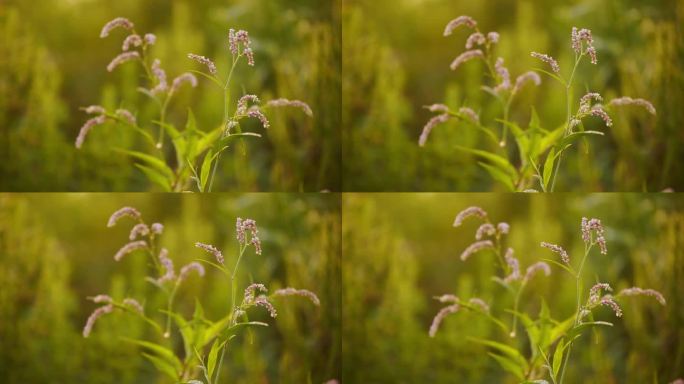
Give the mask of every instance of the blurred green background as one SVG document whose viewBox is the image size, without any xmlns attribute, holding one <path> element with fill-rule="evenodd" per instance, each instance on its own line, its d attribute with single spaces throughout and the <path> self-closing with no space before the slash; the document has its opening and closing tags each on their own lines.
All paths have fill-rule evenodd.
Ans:
<svg viewBox="0 0 684 384">
<path fill-rule="evenodd" d="M 126 157 L 111 150 L 115 147 L 135 147 L 139 140 L 132 131 L 110 126 L 94 128 L 80 152 L 74 148 L 74 141 L 87 116 L 77 108 L 94 104 L 128 108 L 143 121 L 151 121 L 158 111 L 152 101 L 138 91 L 141 68 L 125 65 L 108 74 L 105 67 L 120 51 L 124 34 L 119 31 L 104 39 L 99 38 L 101 27 L 114 17 L 123 16 L 134 22 L 139 32 L 156 34 L 158 39 L 151 53 L 159 58 L 170 79 L 186 71 L 200 67 L 186 57 L 189 51 L 212 58 L 221 71 L 227 71 L 228 61 L 227 33 L 229 28 L 249 30 L 255 52 L 256 67 L 240 65 L 234 76 L 234 94 L 255 93 L 264 101 L 279 97 L 304 100 L 315 111 L 313 120 L 296 110 L 281 109 L 270 114 L 271 128 L 266 132 L 255 122 L 248 122 L 246 129 L 263 134 L 263 138 L 246 140 L 243 147 L 230 149 L 222 158 L 215 191 L 228 190 L 319 191 L 340 189 L 340 36 L 339 9 L 334 0 L 171 0 L 39 0 L 31 1 L 9 0 L 0 4 L 0 191 L 145 191 L 154 189 Z M 200 129 L 213 129 L 221 120 L 223 111 L 221 91 L 204 79 L 200 79 L 200 86 L 181 90 L 170 106 L 170 122 L 184 127 L 188 108 L 193 108 Z"/>
<path fill-rule="evenodd" d="M 524 267 L 554 254 L 538 245 L 542 241 L 561 244 L 576 262 L 583 249 L 580 228 L 581 216 L 601 218 L 606 229 L 608 255 L 593 253 L 584 268 L 585 296 L 590 284 L 598 279 L 617 289 L 636 286 L 660 290 L 668 300 L 665 308 L 651 298 L 622 299 L 624 314 L 619 320 L 609 309 L 596 310 L 596 319 L 611 321 L 616 326 L 600 331 L 597 338 L 586 334 L 577 340 L 566 376 L 567 383 L 625 384 L 668 383 L 684 374 L 684 196 L 663 194 L 524 195 L 518 194 L 423 194 L 344 194 L 343 199 L 343 300 L 343 383 L 516 383 L 487 354 L 487 349 L 466 340 L 468 336 L 501 339 L 501 331 L 490 322 L 467 311 L 447 316 L 434 340 L 427 336 L 432 319 L 443 305 L 432 298 L 449 292 L 462 298 L 479 297 L 492 304 L 492 313 L 503 313 L 503 309 L 512 307 L 512 296 L 489 278 L 497 272 L 493 254 L 477 254 L 464 263 L 458 256 L 472 242 L 479 223 L 471 218 L 458 228 L 451 227 L 455 215 L 468 206 L 477 205 L 487 210 L 492 221 L 510 222 L 511 230 L 507 241 Z M 537 318 L 542 297 L 546 300 L 555 319 L 565 319 L 575 311 L 575 280 L 553 265 L 551 277 L 535 277 L 522 295 L 521 308 Z"/>
<path fill-rule="evenodd" d="M 484 31 L 497 31 L 502 35 L 496 52 L 504 58 L 513 78 L 541 64 L 530 56 L 530 51 L 544 52 L 556 58 L 566 73 L 571 60 L 570 31 L 573 26 L 592 29 L 598 56 L 598 66 L 582 63 L 577 75 L 577 93 L 586 88 L 599 92 L 608 100 L 621 95 L 644 98 L 653 102 L 658 112 L 657 118 L 636 107 L 624 108 L 613 114 L 613 128 L 602 127 L 598 121 L 591 121 L 585 126 L 607 132 L 604 137 L 592 137 L 587 151 L 584 145 L 575 146 L 564 159 L 557 191 L 660 191 L 666 188 L 684 189 L 684 69 L 684 2 L 677 0 L 640 1 L 636 0 L 492 0 L 470 1 L 434 0 L 345 0 L 343 6 L 343 157 L 344 191 L 487 191 L 500 189 L 471 156 L 457 151 L 454 145 L 492 149 L 479 132 L 452 122 L 434 129 L 426 146 L 419 149 L 417 142 L 423 126 L 432 115 L 421 106 L 443 102 L 455 109 L 465 104 L 481 113 L 483 122 L 491 124 L 501 113 L 494 99 L 479 88 L 487 81 L 481 63 L 467 63 L 454 72 L 449 69 L 450 62 L 463 51 L 468 31 L 463 27 L 447 38 L 442 36 L 445 24 L 462 14 L 473 16 Z M 535 106 L 545 129 L 553 129 L 565 120 L 565 96 L 563 86 L 542 74 L 542 86 L 524 89 L 512 106 L 512 120 L 526 127 L 530 119 L 530 106 Z"/>
<path fill-rule="evenodd" d="M 0 353 L 0 370 L 4 383 L 167 383 L 137 351 L 118 337 L 140 338 L 152 336 L 144 323 L 117 312 L 98 319 L 90 338 L 83 339 L 81 332 L 87 318 L 96 305 L 86 300 L 87 296 L 108 293 L 117 298 L 129 296 L 139 299 L 147 297 L 147 308 L 151 312 L 159 291 L 145 281 L 148 260 L 140 254 L 131 255 L 118 264 L 112 257 L 128 239 L 130 220 L 122 220 L 115 228 L 105 228 L 109 215 L 122 206 L 129 205 L 139 209 L 148 223 L 159 221 L 166 225 L 162 240 L 177 268 L 206 254 L 192 246 L 197 241 L 214 244 L 225 253 L 227 265 L 234 265 L 236 255 L 235 220 L 239 215 L 257 220 L 263 247 L 263 256 L 246 253 L 238 273 L 240 291 L 251 281 L 264 282 L 270 291 L 287 286 L 309 289 L 320 297 L 321 307 L 316 307 L 306 300 L 277 300 L 277 319 L 270 319 L 265 311 L 254 310 L 252 319 L 269 323 L 270 327 L 256 329 L 252 337 L 242 332 L 232 343 L 226 354 L 222 382 L 251 384 L 258 383 L 321 383 L 340 376 L 340 195 L 316 194 L 180 195 L 158 194 L 0 194 Z M 192 275 L 182 286 L 176 301 L 178 310 L 187 317 L 192 316 L 195 296 L 199 298 L 209 319 L 216 320 L 225 315 L 230 297 L 230 283 L 211 267 L 203 279 Z"/>
</svg>

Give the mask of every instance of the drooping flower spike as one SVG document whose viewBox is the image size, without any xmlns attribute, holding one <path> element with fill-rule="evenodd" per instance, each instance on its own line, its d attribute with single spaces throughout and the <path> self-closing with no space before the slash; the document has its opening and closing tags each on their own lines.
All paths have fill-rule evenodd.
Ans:
<svg viewBox="0 0 684 384">
<path fill-rule="evenodd" d="M 483 220 L 487 220 L 487 213 L 481 208 L 477 206 L 472 206 L 463 210 L 457 214 L 453 223 L 453 227 L 457 227 L 461 225 L 465 219 L 473 216 L 479 218 Z"/>
</svg>

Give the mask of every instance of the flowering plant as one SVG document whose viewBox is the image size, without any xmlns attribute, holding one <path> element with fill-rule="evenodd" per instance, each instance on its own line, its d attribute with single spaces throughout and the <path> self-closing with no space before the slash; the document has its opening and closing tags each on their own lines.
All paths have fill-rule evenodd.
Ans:
<svg viewBox="0 0 684 384">
<path fill-rule="evenodd" d="M 120 17 L 106 23 L 99 37 L 106 38 L 114 29 L 122 29 L 130 32 L 122 43 L 122 52 L 111 61 L 107 67 L 108 72 L 127 62 L 132 61 L 142 65 L 150 88 L 141 87 L 137 88 L 159 106 L 159 118 L 151 122 L 158 127 L 156 137 L 138 121 L 133 113 L 122 108 L 110 112 L 99 104 L 82 108 L 85 113 L 93 115 L 82 127 L 75 142 L 76 148 L 81 148 L 89 132 L 96 126 L 110 122 L 133 130 L 142 136 L 148 145 L 148 152 L 119 149 L 139 162 L 135 165 L 152 181 L 166 191 L 183 191 L 190 188 L 193 179 L 198 192 L 211 191 L 221 155 L 229 146 L 234 139 L 244 137 L 261 137 L 259 133 L 241 131 L 241 121 L 247 118 L 257 118 L 265 129 L 269 127 L 269 122 L 263 110 L 274 107 L 297 107 L 310 117 L 314 115 L 308 104 L 298 100 L 278 99 L 268 101 L 263 108 L 259 106 L 260 100 L 256 95 L 246 94 L 237 99 L 236 108 L 232 108 L 231 83 L 233 72 L 243 57 L 249 66 L 255 66 L 254 54 L 247 31 L 229 29 L 228 44 L 232 59 L 230 68 L 224 78 L 211 59 L 191 53 L 187 57 L 205 66 L 206 71 L 191 70 L 173 79 L 170 86 L 159 59 L 153 59 L 150 52 L 156 41 L 156 36 L 149 33 L 141 35 L 137 33 L 132 22 L 127 19 Z M 208 132 L 199 129 L 190 109 L 185 128 L 179 129 L 167 119 L 169 105 L 184 83 L 196 88 L 198 82 L 195 74 L 205 77 L 223 91 L 223 118 L 220 124 Z M 175 161 L 167 161 L 164 149 L 166 133 L 169 137 L 175 153 Z"/>
<path fill-rule="evenodd" d="M 613 296 L 610 284 L 598 282 L 591 287 L 587 299 L 583 298 L 584 287 L 582 279 L 585 263 L 591 251 L 598 247 L 600 254 L 607 255 L 607 249 L 603 226 L 600 220 L 583 218 L 581 224 L 582 239 L 584 244 L 584 254 L 579 264 L 574 266 L 567 251 L 558 245 L 542 242 L 541 246 L 557 254 L 561 260 L 544 259 L 529 266 L 524 274 L 512 248 L 504 246 L 504 240 L 510 229 L 507 223 L 492 224 L 486 211 L 479 207 L 474 206 L 461 211 L 455 218 L 454 227 L 460 226 L 466 218 L 474 217 L 483 221 L 475 233 L 476 242 L 469 246 L 460 256 L 463 261 L 477 253 L 495 253 L 502 275 L 492 277 L 494 281 L 503 287 L 514 299 L 513 308 L 498 314 L 494 313 L 487 302 L 480 298 L 461 299 L 452 294 L 435 297 L 439 302 L 449 304 L 440 310 L 434 318 L 429 330 L 429 337 L 435 337 L 441 324 L 448 315 L 464 310 L 472 311 L 493 322 L 505 337 L 500 341 L 487 339 L 469 338 L 474 342 L 492 349 L 489 355 L 497 361 L 503 369 L 515 376 L 522 383 L 548 383 L 547 377 L 555 384 L 562 384 L 568 367 L 573 345 L 576 339 L 592 328 L 613 325 L 610 321 L 595 321 L 593 310 L 600 306 L 605 306 L 613 310 L 617 318 L 623 315 L 618 301 L 634 295 L 652 296 L 662 305 L 666 304 L 665 298 L 657 290 L 634 287 L 623 289 Z M 530 315 L 519 310 L 521 295 L 528 282 L 541 271 L 548 277 L 551 272 L 550 263 L 569 273 L 576 282 L 576 311 L 567 319 L 557 320 L 552 317 L 546 302 L 542 299 L 539 316 L 536 320 Z M 525 350 L 516 334 L 520 324 L 526 331 L 529 341 L 529 353 Z M 509 316 L 511 320 L 510 326 L 502 319 Z"/>
<path fill-rule="evenodd" d="M 155 332 L 152 340 L 123 339 L 144 349 L 142 355 L 153 363 L 156 369 L 178 382 L 195 384 L 200 383 L 218 383 L 227 345 L 242 329 L 249 327 L 268 327 L 267 323 L 249 320 L 248 313 L 257 307 L 263 307 L 273 319 L 278 315 L 273 300 L 285 296 L 299 296 L 307 298 L 316 306 L 321 305 L 318 297 L 310 290 L 290 288 L 278 289 L 268 296 L 266 285 L 259 283 L 251 283 L 244 290 L 244 297 L 239 302 L 237 297 L 239 264 L 248 248 L 253 248 L 256 255 L 261 255 L 262 249 L 255 220 L 238 218 L 236 224 L 236 235 L 238 242 L 238 258 L 232 270 L 225 265 L 225 259 L 221 251 L 212 245 L 198 242 L 194 245 L 214 257 L 215 261 L 200 259 L 201 262 L 214 267 L 231 281 L 230 306 L 225 316 L 217 321 L 212 321 L 206 318 L 199 300 L 197 300 L 193 318 L 187 319 L 173 308 L 177 291 L 193 272 L 202 277 L 205 273 L 205 268 L 200 262 L 194 261 L 182 267 L 177 274 L 167 249 L 160 246 L 160 239 L 164 227 L 161 223 L 145 224 L 139 211 L 131 207 L 124 207 L 112 214 L 107 227 L 113 227 L 122 217 L 129 217 L 137 222 L 130 231 L 129 240 L 113 257 L 117 261 L 130 254 L 143 253 L 150 258 L 154 277 L 145 279 L 157 288 L 166 299 L 166 307 L 158 309 L 158 314 L 145 308 L 138 300 L 130 297 L 119 300 L 105 294 L 87 298 L 100 305 L 88 318 L 83 330 L 84 338 L 90 335 L 97 320 L 102 316 L 116 311 L 129 314 L 145 322 Z M 177 354 L 174 348 L 174 336 L 181 336 L 183 354 Z M 175 324 L 176 333 L 171 324 Z"/>
<path fill-rule="evenodd" d="M 532 56 L 550 65 L 550 71 L 538 68 L 519 75 L 513 84 L 509 70 L 505 67 L 503 58 L 494 54 L 500 37 L 497 32 L 482 33 L 474 19 L 468 16 L 461 16 L 449 22 L 444 31 L 444 36 L 450 36 L 456 28 L 463 26 L 473 31 L 466 40 L 466 50 L 452 61 L 450 68 L 455 70 L 467 61 L 478 59 L 483 61 L 495 85 L 481 87 L 501 105 L 501 117 L 495 120 L 502 125 L 500 134 L 489 124 L 481 122 L 478 113 L 466 106 L 454 109 L 444 104 L 435 104 L 424 107 L 437 114 L 424 125 L 418 144 L 424 146 L 432 129 L 438 125 L 454 119 L 483 133 L 493 149 L 482 150 L 456 146 L 460 150 L 474 155 L 482 160 L 479 164 L 497 181 L 511 191 L 542 192 L 554 192 L 563 154 L 578 139 L 593 135 L 604 135 L 602 131 L 584 130 L 583 119 L 591 116 L 600 117 L 608 128 L 612 126 L 612 120 L 608 113 L 612 108 L 625 105 L 635 105 L 645 107 L 650 114 L 656 115 L 655 107 L 644 99 L 625 97 L 615 98 L 603 106 L 601 94 L 589 92 L 580 98 L 578 108 L 573 95 L 573 84 L 577 69 L 584 58 L 589 58 L 591 64 L 597 65 L 597 54 L 590 29 L 572 28 L 571 45 L 574 52 L 574 64 L 567 78 L 561 72 L 560 66 L 555 59 L 545 54 L 530 52 Z M 545 74 L 557 81 L 565 88 L 566 108 L 566 121 L 556 128 L 547 130 L 543 127 L 537 114 L 532 107 L 530 122 L 526 129 L 510 119 L 512 103 L 527 84 L 541 85 L 541 78 L 537 72 Z M 507 149 L 509 141 L 509 129 L 518 151 Z"/>
</svg>

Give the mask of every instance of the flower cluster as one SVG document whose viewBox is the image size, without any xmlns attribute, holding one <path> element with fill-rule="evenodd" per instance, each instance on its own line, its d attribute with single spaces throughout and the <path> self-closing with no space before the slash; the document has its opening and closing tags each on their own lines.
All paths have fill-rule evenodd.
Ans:
<svg viewBox="0 0 684 384">
<path fill-rule="evenodd" d="M 251 243 L 255 248 L 255 253 L 260 256 L 262 252 L 260 240 L 258 236 L 258 229 L 254 220 L 250 219 L 243 219 L 238 217 L 236 221 L 236 237 L 238 241 L 241 246 L 245 246 Z M 250 238 L 248 242 L 246 235 L 248 231 L 250 234 Z"/>
<path fill-rule="evenodd" d="M 115 301 L 108 295 L 101 294 L 94 297 L 87 298 L 95 303 L 103 305 L 94 310 L 88 318 L 82 332 L 84 338 L 89 337 L 94 325 L 99 318 L 106 314 L 112 313 L 116 307 L 124 311 L 128 311 L 142 315 L 144 312 L 143 306 L 135 299 L 128 297 L 121 302 L 120 303 Z"/>
<path fill-rule="evenodd" d="M 604 235 L 604 229 L 602 225 L 600 220 L 595 218 L 589 219 L 583 216 L 581 223 L 582 238 L 586 245 L 592 244 L 592 241 L 599 245 L 601 254 L 607 254 L 606 241 Z"/>
<path fill-rule="evenodd" d="M 219 249 L 212 245 L 206 244 L 199 242 L 195 242 L 195 246 L 206 251 L 214 256 L 219 264 L 223 265 L 224 263 L 224 259 L 223 255 Z"/>
<path fill-rule="evenodd" d="M 540 246 L 548 249 L 556 253 L 560 256 L 563 263 L 567 264 L 571 263 L 570 262 L 569 256 L 566 250 L 559 246 L 558 245 L 545 242 L 541 242 Z"/>
<path fill-rule="evenodd" d="M 246 56 L 248 61 L 248 65 L 254 66 L 254 59 L 253 52 L 251 48 L 251 43 L 248 32 L 244 30 L 240 30 L 236 31 L 233 29 L 229 29 L 229 48 L 231 52 L 234 57 L 238 57 L 242 55 Z"/>
<path fill-rule="evenodd" d="M 475 233 L 476 242 L 468 246 L 462 253 L 460 257 L 462 261 L 466 261 L 471 256 L 476 253 L 487 250 L 497 254 L 501 259 L 504 278 L 494 277 L 493 279 L 502 284 L 512 291 L 521 291 L 534 276 L 541 272 L 548 277 L 552 271 L 546 262 L 537 262 L 527 267 L 523 276 L 520 262 L 514 255 L 514 249 L 510 247 L 505 248 L 505 252 L 501 255 L 503 238 L 510 230 L 510 225 L 505 222 L 499 222 L 496 226 L 489 221 L 489 216 L 485 210 L 477 206 L 471 206 L 459 212 L 454 221 L 453 226 L 458 227 L 462 225 L 465 219 L 472 217 L 485 221 L 477 229 Z M 442 308 L 433 319 L 429 332 L 430 337 L 434 337 L 442 321 L 450 314 L 458 312 L 462 307 L 489 313 L 490 309 L 486 302 L 478 298 L 471 298 L 468 302 L 464 302 L 451 293 L 434 298 L 442 303 L 450 303 L 450 305 Z M 515 334 L 515 324 L 510 334 L 513 338 Z"/>
<path fill-rule="evenodd" d="M 184 73 L 174 79 L 172 86 L 169 90 L 165 72 L 161 67 L 161 62 L 157 59 L 153 60 L 151 66 L 147 67 L 146 55 L 148 48 L 156 43 L 156 36 L 150 33 L 144 34 L 142 38 L 135 30 L 134 25 L 129 19 L 118 17 L 107 23 L 103 28 L 100 34 L 101 38 L 108 37 L 111 31 L 118 28 L 130 31 L 129 35 L 124 38 L 121 48 L 122 52 L 112 59 L 107 66 L 107 71 L 111 72 L 120 65 L 130 61 L 138 61 L 150 75 L 150 80 L 154 86 L 150 89 L 139 87 L 140 91 L 154 98 L 161 95 L 169 96 L 176 92 L 183 83 L 188 83 L 194 88 L 197 84 L 197 78 L 191 73 Z M 126 124 L 133 127 L 137 128 L 137 121 L 135 117 L 130 111 L 123 109 L 118 109 L 113 113 L 108 113 L 104 107 L 98 106 L 90 106 L 82 109 L 88 114 L 95 114 L 99 115 L 86 121 L 79 131 L 75 144 L 76 149 L 81 148 L 88 133 L 93 127 L 104 124 L 108 120 Z"/>
<path fill-rule="evenodd" d="M 444 36 L 450 36 L 457 27 L 462 26 L 475 30 L 466 38 L 465 47 L 466 51 L 459 54 L 450 64 L 450 69 L 455 70 L 465 63 L 474 59 L 482 59 L 490 70 L 490 74 L 496 82 L 495 88 L 483 87 L 487 91 L 499 97 L 510 98 L 521 90 L 526 83 L 541 84 L 541 79 L 538 74 L 530 71 L 517 77 L 514 86 L 511 80 L 511 75 L 508 69 L 504 65 L 504 59 L 493 55 L 494 46 L 499 42 L 499 34 L 495 32 L 482 33 L 477 26 L 477 22 L 470 16 L 462 15 L 450 21 L 444 29 Z M 460 108 L 457 114 L 451 111 L 443 104 L 434 104 L 426 107 L 432 112 L 438 112 L 439 114 L 430 118 L 423 128 L 418 141 L 419 146 L 424 146 L 431 131 L 435 126 L 445 123 L 452 117 L 457 117 L 463 120 L 468 120 L 479 126 L 480 124 L 479 117 L 472 109 L 465 107 Z M 506 143 L 502 139 L 501 146 Z M 493 60 L 494 66 L 490 66 Z"/>
</svg>

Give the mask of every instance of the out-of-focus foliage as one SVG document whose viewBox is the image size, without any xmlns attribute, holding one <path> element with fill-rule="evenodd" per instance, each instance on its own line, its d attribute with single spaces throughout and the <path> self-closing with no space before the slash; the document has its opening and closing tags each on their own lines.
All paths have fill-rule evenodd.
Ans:
<svg viewBox="0 0 684 384">
<path fill-rule="evenodd" d="M 131 255 L 117 264 L 112 256 L 127 241 L 129 229 L 123 221 L 113 228 L 106 228 L 107 216 L 125 204 L 139 208 L 147 220 L 165 223 L 163 244 L 178 267 L 205 255 L 193 246 L 196 241 L 212 243 L 222 249 L 228 265 L 234 265 L 236 255 L 235 220 L 237 216 L 254 218 L 258 223 L 264 252 L 262 256 L 247 255 L 242 259 L 239 284 L 242 290 L 251 281 L 265 283 L 271 291 L 289 286 L 302 287 L 315 292 L 321 300 L 321 308 L 301 300 L 277 300 L 278 318 L 272 319 L 265 313 L 250 320 L 266 321 L 270 326 L 249 332 L 231 341 L 223 367 L 222 379 L 234 383 L 321 383 L 340 376 L 340 232 L 339 197 L 334 195 L 245 195 L 177 196 L 157 194 L 85 195 L 0 195 L 0 336 L 3 348 L 0 352 L 0 370 L 6 383 L 84 382 L 95 383 L 167 383 L 139 353 L 119 337 L 141 338 L 151 331 L 139 319 L 116 312 L 98 320 L 89 339 L 82 338 L 81 331 L 90 312 L 97 307 L 85 297 L 107 292 L 115 297 L 150 297 L 145 307 L 156 308 L 153 292 L 157 292 L 145 279 L 148 269 L 147 260 L 139 255 Z M 189 317 L 194 309 L 194 296 L 198 297 L 209 319 L 216 320 L 226 312 L 230 290 L 229 280 L 209 267 L 204 278 L 191 277 L 179 292 L 176 301 L 178 310 Z"/>
<path fill-rule="evenodd" d="M 566 71 L 571 67 L 570 30 L 574 26 L 592 29 L 598 54 L 598 65 L 583 64 L 577 72 L 578 88 L 600 92 L 606 100 L 623 95 L 644 98 L 653 102 L 658 112 L 656 118 L 637 107 L 627 107 L 613 113 L 614 125 L 609 129 L 594 121 L 586 129 L 605 131 L 605 136 L 592 138 L 590 147 L 578 142 L 565 156 L 556 190 L 601 191 L 659 191 L 665 188 L 683 189 L 684 185 L 684 114 L 680 107 L 684 101 L 684 38 L 679 27 L 684 21 L 684 6 L 681 1 L 585 0 L 579 2 L 547 0 L 454 2 L 446 0 L 359 1 L 347 0 L 343 5 L 344 83 L 343 90 L 344 190 L 411 191 L 483 191 L 498 188 L 473 157 L 458 151 L 454 146 L 481 147 L 489 145 L 481 133 L 470 127 L 452 121 L 435 128 L 426 146 L 420 149 L 417 143 L 422 127 L 432 115 L 421 106 L 442 102 L 455 109 L 463 105 L 471 107 L 480 113 L 482 121 L 499 126 L 493 119 L 502 117 L 499 105 L 479 87 L 486 78 L 482 63 L 466 63 L 455 72 L 449 70 L 449 63 L 464 50 L 463 41 L 469 32 L 462 28 L 446 39 L 441 35 L 448 21 L 462 14 L 473 16 L 484 31 L 497 31 L 502 35 L 496 52 L 505 59 L 513 76 L 542 65 L 528 54 L 532 51 L 544 52 L 555 57 Z M 542 76 L 542 86 L 530 87 L 516 98 L 511 119 L 525 127 L 530 119 L 531 105 L 537 109 L 544 128 L 553 129 L 566 119 L 565 90 L 550 78 Z"/>
<path fill-rule="evenodd" d="M 0 48 L 0 147 L 1 151 L 0 189 L 16 191 L 128 191 L 153 189 L 131 162 L 111 148 L 140 144 L 132 131 L 113 126 L 95 127 L 82 150 L 76 150 L 73 144 L 79 129 L 88 117 L 78 107 L 99 103 L 109 108 L 143 106 L 133 111 L 140 120 L 148 122 L 157 114 L 156 105 L 136 90 L 141 73 L 133 66 L 123 66 L 108 74 L 104 66 L 120 51 L 123 34 L 117 33 L 105 39 L 99 39 L 100 28 L 108 21 L 120 15 L 131 19 L 140 31 L 148 31 L 158 35 L 154 51 L 170 78 L 197 66 L 185 56 L 191 51 L 212 58 L 222 70 L 228 66 L 227 32 L 229 28 L 249 30 L 254 45 L 256 66 L 241 68 L 234 74 L 234 94 L 255 93 L 264 101 L 278 97 L 303 100 L 311 106 L 315 116 L 312 120 L 301 114 L 276 111 L 270 115 L 272 123 L 269 131 L 249 126 L 265 136 L 263 140 L 244 140 L 223 156 L 213 190 L 269 190 L 298 191 L 339 190 L 340 186 L 340 43 L 339 15 L 334 1 L 238 0 L 223 2 L 212 0 L 189 1 L 125 0 L 115 2 L 94 0 L 38 0 L 31 2 L 11 0 L 0 7 L 0 28 L 3 33 Z M 183 126 L 190 106 L 195 113 L 199 128 L 207 131 L 219 124 L 223 113 L 222 94 L 203 78 L 198 89 L 183 89 L 169 108 L 171 122 Z"/>
<path fill-rule="evenodd" d="M 623 301 L 624 316 L 617 319 L 607 307 L 598 311 L 595 320 L 609 320 L 616 326 L 582 336 L 573 346 L 573 356 L 565 378 L 568 383 L 669 383 L 684 372 L 684 334 L 682 330 L 684 295 L 684 199 L 677 195 L 584 195 L 378 194 L 354 194 L 343 197 L 343 382 L 404 383 L 426 382 L 514 383 L 488 355 L 485 348 L 468 341 L 468 337 L 489 337 L 499 331 L 492 323 L 467 310 L 447 316 L 433 340 L 427 335 L 433 317 L 443 305 L 432 298 L 449 292 L 463 298 L 481 297 L 497 311 L 512 307 L 512 297 L 490 279 L 496 272 L 496 261 L 491 254 L 476 254 L 463 263 L 458 255 L 474 241 L 474 233 L 480 223 L 468 220 L 462 227 L 452 228 L 453 217 L 467 206 L 478 205 L 487 210 L 492 220 L 509 222 L 511 226 L 508 242 L 524 267 L 554 254 L 538 246 L 541 241 L 561 244 L 575 259 L 584 253 L 579 224 L 582 216 L 600 218 L 606 228 L 608 255 L 591 254 L 584 275 L 585 290 L 599 278 L 618 290 L 633 286 L 647 287 L 661 291 L 668 301 L 665 308 L 651 298 L 637 297 Z M 535 277 L 521 298 L 521 310 L 537 314 L 543 297 L 555 318 L 566 318 L 575 310 L 575 279 L 553 266 L 551 277 Z M 522 346 L 527 341 L 518 337 Z"/>
</svg>

